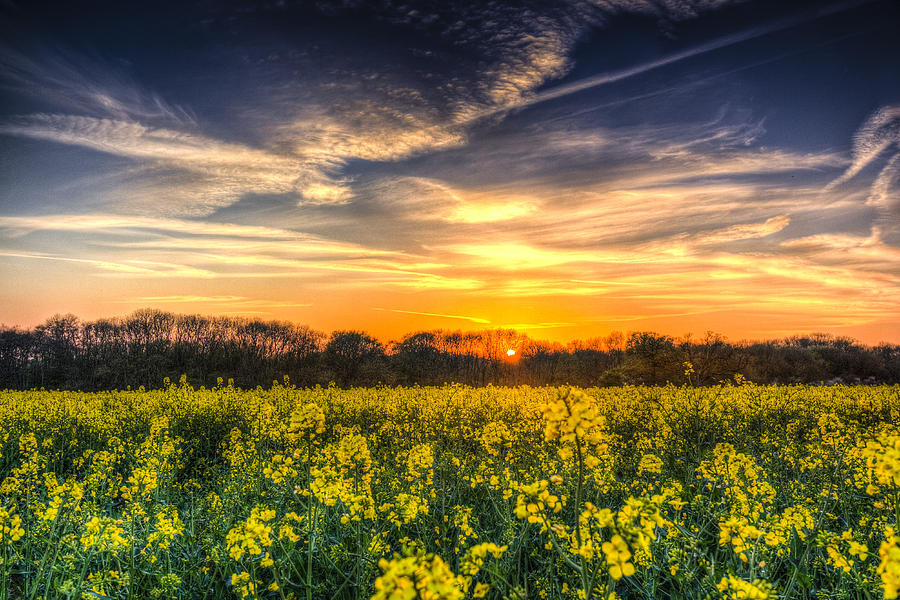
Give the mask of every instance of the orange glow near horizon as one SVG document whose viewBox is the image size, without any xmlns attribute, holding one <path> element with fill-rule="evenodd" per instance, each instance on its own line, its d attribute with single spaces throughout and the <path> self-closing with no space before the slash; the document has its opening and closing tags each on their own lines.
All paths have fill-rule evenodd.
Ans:
<svg viewBox="0 0 900 600">
<path fill-rule="evenodd" d="M 64 298 L 55 297 L 48 283 L 45 295 L 28 297 L 25 288 L 13 286 L 0 292 L 0 324 L 28 327 L 41 323 L 53 314 L 70 312 L 85 320 L 121 316 L 146 307 L 177 313 L 289 321 L 326 332 L 359 328 L 386 342 L 398 340 L 407 334 L 425 330 L 470 331 L 510 328 L 533 339 L 564 343 L 607 336 L 614 332 L 652 331 L 677 337 L 690 333 L 697 337 L 710 330 L 726 336 L 730 341 L 776 339 L 791 335 L 821 332 L 850 337 L 870 345 L 900 342 L 900 324 L 853 313 L 854 305 L 849 298 L 832 313 L 828 304 L 811 297 L 762 299 L 754 305 L 746 298 L 736 298 L 736 293 L 725 297 L 729 303 L 739 304 L 737 308 L 691 306 L 702 302 L 699 294 L 682 294 L 683 306 L 676 306 L 662 293 L 660 300 L 644 298 L 645 315 L 638 312 L 635 301 L 580 295 L 557 298 L 545 296 L 490 301 L 434 291 L 401 295 L 399 306 L 424 309 L 414 310 L 384 308 L 398 296 L 373 290 L 364 295 L 339 291 L 314 297 L 301 296 L 295 301 L 256 300 L 248 288 L 241 295 L 194 293 L 183 296 L 165 295 L 159 287 L 151 302 L 147 290 L 135 285 L 133 291 L 143 294 L 134 300 L 120 300 L 110 292 L 113 286 L 75 288 Z M 511 347 L 506 353 L 511 359 L 519 356 Z M 8 308 L 16 304 L 21 308 L 14 313 Z"/>
<path fill-rule="evenodd" d="M 234 225 L 207 226 L 179 218 L 154 222 L 167 231 L 164 237 L 149 229 L 154 223 L 141 218 L 60 216 L 40 219 L 0 219 L 0 227 L 22 232 L 13 241 L 49 232 L 61 237 L 72 255 L 49 252 L 3 252 L 4 280 L 11 283 L 0 290 L 0 324 L 32 327 L 54 314 L 71 312 L 85 320 L 124 315 L 145 307 L 177 313 L 244 316 L 249 318 L 290 321 L 324 331 L 360 328 L 386 342 L 417 331 L 512 329 L 539 340 L 562 342 L 606 336 L 615 331 L 653 331 L 675 337 L 714 331 L 733 341 L 774 339 L 796 334 L 825 333 L 854 338 L 868 344 L 900 342 L 899 290 L 888 270 L 900 256 L 878 237 L 816 236 L 795 238 L 787 245 L 758 242 L 754 255 L 730 250 L 728 244 L 772 235 L 788 226 L 788 218 L 769 218 L 753 225 L 724 227 L 691 237 L 681 235 L 642 243 L 612 242 L 601 250 L 569 247 L 592 231 L 583 223 L 564 240 L 546 239 L 540 243 L 523 234 L 494 234 L 490 241 L 427 246 L 420 254 L 376 249 L 265 227 Z"/>
<path fill-rule="evenodd" d="M 816 260 L 838 253 L 849 263 L 824 265 L 806 256 L 747 255 L 707 249 L 705 239 L 656 242 L 591 252 L 521 241 L 514 245 L 489 243 L 430 249 L 425 258 L 400 252 L 373 252 L 316 239 L 301 242 L 259 241 L 270 229 L 232 226 L 203 230 L 186 221 L 160 222 L 171 231 L 166 239 L 131 232 L 147 224 L 114 217 L 99 221 L 65 219 L 15 223 L 24 228 L 52 228 L 60 235 L 92 229 L 102 241 L 121 231 L 136 238 L 115 248 L 116 258 L 89 255 L 94 249 L 84 248 L 79 258 L 21 252 L 4 254 L 5 280 L 11 283 L 0 290 L 0 324 L 34 326 L 53 314 L 70 312 L 85 320 L 124 315 L 145 307 L 177 313 L 238 316 L 295 322 L 323 331 L 362 329 L 386 342 L 415 331 L 513 329 L 534 339 L 562 342 L 608 336 L 611 332 L 652 331 L 677 337 L 714 331 L 733 341 L 770 339 L 817 332 L 849 337 L 871 344 L 900 342 L 900 324 L 889 276 L 878 271 L 879 264 L 897 258 L 889 247 L 874 238 L 808 239 Z M 762 230 L 732 228 L 714 235 L 718 238 L 765 234 L 785 223 L 769 221 L 762 223 Z M 291 237 L 290 233 L 275 230 L 272 235 Z"/>
</svg>

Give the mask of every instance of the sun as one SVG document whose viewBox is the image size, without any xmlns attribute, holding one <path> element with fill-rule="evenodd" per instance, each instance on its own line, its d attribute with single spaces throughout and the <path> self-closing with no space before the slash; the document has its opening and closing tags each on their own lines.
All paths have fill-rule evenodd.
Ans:
<svg viewBox="0 0 900 600">
<path fill-rule="evenodd" d="M 515 356 L 516 352 L 514 349 L 508 349 L 506 353 L 508 357 L 512 357 Z"/>
</svg>

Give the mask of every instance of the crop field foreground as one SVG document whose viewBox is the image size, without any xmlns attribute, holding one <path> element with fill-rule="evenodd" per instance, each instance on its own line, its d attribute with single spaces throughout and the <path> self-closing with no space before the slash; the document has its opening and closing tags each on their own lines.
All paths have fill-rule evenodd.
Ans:
<svg viewBox="0 0 900 600">
<path fill-rule="evenodd" d="M 297 389 L 287 383 L 244 391 L 226 385 L 196 390 L 183 381 L 161 390 L 88 393 L 37 391 L 0 393 L 0 599 L 192 598 L 355 599 L 817 598 L 897 598 L 900 583 L 900 386 L 762 387 L 739 380 L 715 387 L 509 388 L 460 386 L 350 389 Z"/>
</svg>

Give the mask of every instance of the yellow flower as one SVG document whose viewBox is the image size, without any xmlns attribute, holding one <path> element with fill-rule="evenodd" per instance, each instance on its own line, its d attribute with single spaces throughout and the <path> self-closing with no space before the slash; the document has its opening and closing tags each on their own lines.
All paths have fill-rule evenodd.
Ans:
<svg viewBox="0 0 900 600">
<path fill-rule="evenodd" d="M 230 555 L 236 561 L 241 559 L 245 554 L 254 557 L 262 555 L 264 550 L 273 544 L 272 527 L 267 523 L 275 518 L 275 512 L 269 509 L 257 507 L 251 510 L 251 515 L 245 520 L 229 531 L 226 537 L 226 544 Z"/>
<path fill-rule="evenodd" d="M 94 548 L 99 551 L 113 551 L 129 546 L 129 541 L 123 537 L 124 530 L 121 526 L 122 520 L 116 520 L 106 517 L 99 517 L 95 516 L 86 522 L 80 540 L 84 549 L 89 549 Z"/>
<path fill-rule="evenodd" d="M 291 415 L 288 431 L 288 439 L 295 444 L 304 441 L 308 443 L 312 443 L 326 431 L 325 424 L 325 415 L 321 408 L 315 403 L 309 403 L 298 407 Z"/>
<path fill-rule="evenodd" d="M 744 562 L 748 562 L 747 552 L 765 533 L 753 525 L 749 524 L 745 518 L 733 517 L 720 523 L 720 533 L 719 546 L 731 545 L 733 550 Z"/>
<path fill-rule="evenodd" d="M 461 600 L 465 595 L 463 589 L 465 582 L 453 573 L 449 567 L 440 557 L 432 555 L 423 556 L 397 557 L 390 561 L 381 558 L 378 565 L 384 573 L 375 580 L 375 593 L 370 600 Z"/>
<path fill-rule="evenodd" d="M 852 556 L 858 557 L 861 561 L 865 561 L 867 559 L 869 550 L 867 546 L 862 544 L 851 540 L 848 544 L 848 553 Z"/>
<path fill-rule="evenodd" d="M 612 537 L 610 541 L 604 542 L 601 547 L 606 559 L 610 575 L 614 580 L 619 580 L 624 576 L 630 576 L 634 574 L 635 570 L 634 565 L 628 561 L 633 557 L 628 545 L 620 535 L 617 534 Z"/>
<path fill-rule="evenodd" d="M 156 516 L 156 529 L 148 537 L 148 543 L 158 543 L 160 548 L 165 550 L 169 548 L 176 536 L 184 535 L 184 526 L 179 517 L 177 510 L 173 506 L 169 506 L 158 512 Z"/>
<path fill-rule="evenodd" d="M 885 529 L 885 541 L 881 543 L 879 550 L 880 563 L 877 569 L 877 573 L 881 578 L 884 591 L 884 599 L 889 600 L 897 598 L 900 591 L 900 536 L 897 536 L 893 528 L 889 527 Z"/>
<path fill-rule="evenodd" d="M 762 580 L 747 581 L 728 575 L 721 580 L 717 586 L 719 591 L 723 593 L 723 597 L 732 600 L 774 600 L 778 597 L 769 583 Z"/>
<path fill-rule="evenodd" d="M 871 495 L 877 494 L 881 487 L 891 486 L 896 489 L 900 487 L 900 435 L 884 432 L 875 440 L 870 440 L 862 451 L 862 455 L 866 460 L 871 477 L 877 482 L 877 486 L 870 484 L 866 491 Z"/>
<path fill-rule="evenodd" d="M 597 453 L 603 452 L 607 449 L 606 440 L 606 419 L 598 413 L 593 399 L 583 392 L 572 388 L 561 389 L 556 399 L 548 403 L 544 408 L 545 425 L 544 436 L 546 441 L 558 440 L 565 446 L 570 446 L 579 443 L 583 443 L 592 448 Z"/>
<path fill-rule="evenodd" d="M 638 472 L 639 476 L 649 473 L 654 474 L 658 474 L 662 473 L 663 462 L 660 458 L 653 454 L 644 454 L 641 458 L 638 468 Z"/>
<path fill-rule="evenodd" d="M 22 521 L 19 515 L 14 513 L 9 512 L 6 508 L 0 506 L 0 543 L 4 543 L 8 545 L 21 539 L 24 535 L 26 531 L 22 527 Z"/>
<path fill-rule="evenodd" d="M 562 500 L 559 496 L 552 494 L 548 491 L 549 481 L 542 480 L 531 484 L 515 486 L 519 493 L 514 511 L 517 517 L 532 523 L 542 523 L 545 511 L 552 513 L 559 513 L 563 506 Z"/>
<path fill-rule="evenodd" d="M 464 575 L 474 577 L 480 570 L 489 554 L 496 559 L 501 558 L 508 548 L 508 545 L 498 546 L 493 543 L 488 542 L 475 545 L 468 549 L 463 557 L 460 561 L 460 572 Z"/>
<path fill-rule="evenodd" d="M 257 582 L 253 581 L 249 573 L 245 571 L 238 574 L 232 574 L 230 582 L 234 589 L 234 592 L 243 598 L 256 594 L 257 586 Z"/>
</svg>

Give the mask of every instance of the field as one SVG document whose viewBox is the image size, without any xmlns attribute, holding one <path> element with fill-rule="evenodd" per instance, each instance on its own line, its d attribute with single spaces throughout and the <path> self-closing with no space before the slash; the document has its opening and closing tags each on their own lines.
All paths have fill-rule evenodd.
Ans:
<svg viewBox="0 0 900 600">
<path fill-rule="evenodd" d="M 896 598 L 900 584 L 900 537 L 896 530 L 900 508 L 900 387 L 761 387 L 739 380 L 713 388 L 473 388 L 451 385 L 437 388 L 295 389 L 286 382 L 266 390 L 194 389 L 183 381 L 158 391 L 126 391 L 89 394 L 45 391 L 0 393 L 0 598 L 351 598 L 374 599 L 551 598 Z"/>
</svg>

